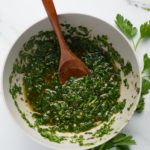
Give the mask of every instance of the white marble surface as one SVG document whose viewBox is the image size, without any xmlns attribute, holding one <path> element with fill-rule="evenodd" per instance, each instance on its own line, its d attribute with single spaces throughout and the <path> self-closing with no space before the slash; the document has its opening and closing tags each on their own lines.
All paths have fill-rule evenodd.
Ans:
<svg viewBox="0 0 150 150">
<path fill-rule="evenodd" d="M 21 33 L 34 23 L 46 16 L 46 15 L 41 3 L 41 0 L 0 0 L 0 77 L 1 79 L 4 62 L 9 51 L 14 42 L 18 37 Z M 57 8 L 58 13 L 67 12 L 73 12 L 84 13 L 96 16 L 101 18 L 115 26 L 114 19 L 117 13 L 120 13 L 132 20 L 135 25 L 138 26 L 145 21 L 150 20 L 150 12 L 135 7 L 128 4 L 128 0 L 54 0 Z M 20 128 L 16 125 L 8 113 L 2 97 L 2 91 L 0 87 L 0 150 L 25 150 L 29 149 L 34 150 L 48 150 L 48 149 L 38 144 L 31 140 L 22 133 Z M 145 111 L 141 114 L 135 114 L 131 121 L 126 127 L 124 131 L 134 136 L 138 144 L 130 149 L 134 150 L 150 150 L 150 131 L 149 127 L 150 123 L 150 94 L 146 96 L 146 104 Z M 142 58 L 144 53 L 148 53 L 150 56 L 150 40 L 145 40 L 139 47 L 137 51 L 137 55 L 141 63 L 142 68 Z"/>
</svg>

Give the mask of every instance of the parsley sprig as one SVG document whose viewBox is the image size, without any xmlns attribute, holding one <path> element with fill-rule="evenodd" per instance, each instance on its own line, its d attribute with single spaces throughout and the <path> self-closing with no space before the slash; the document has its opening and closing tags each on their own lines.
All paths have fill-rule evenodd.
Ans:
<svg viewBox="0 0 150 150">
<path fill-rule="evenodd" d="M 138 31 L 136 27 L 134 27 L 131 21 L 127 19 L 125 19 L 122 15 L 118 14 L 117 14 L 115 22 L 119 29 L 125 34 L 128 39 L 132 41 L 135 51 L 136 50 L 141 41 L 146 38 L 150 37 L 150 21 L 144 22 L 146 23 L 141 24 L 140 29 L 140 37 L 139 37 L 137 42 L 135 44 L 134 39 L 134 38 L 137 34 L 137 30 Z"/>
<path fill-rule="evenodd" d="M 145 38 L 146 38 L 150 37 L 150 21 L 148 21 L 144 23 L 140 26 L 140 36 L 135 46 L 135 48 L 136 50 L 138 46 L 141 41 Z"/>
<path fill-rule="evenodd" d="M 139 114 L 140 113 L 144 110 L 145 101 L 144 103 L 145 97 L 145 95 L 149 93 L 150 87 L 150 59 L 146 53 L 144 56 L 144 67 L 142 73 L 142 88 L 140 100 L 138 106 L 136 110 Z"/>
<path fill-rule="evenodd" d="M 115 149 L 113 150 L 129 150 L 129 146 L 131 145 L 135 145 L 136 143 L 134 139 L 133 140 L 132 136 L 129 136 L 123 133 L 119 133 L 118 135 L 113 138 L 109 141 L 100 146 L 90 150 L 109 150 L 113 148 Z"/>
</svg>

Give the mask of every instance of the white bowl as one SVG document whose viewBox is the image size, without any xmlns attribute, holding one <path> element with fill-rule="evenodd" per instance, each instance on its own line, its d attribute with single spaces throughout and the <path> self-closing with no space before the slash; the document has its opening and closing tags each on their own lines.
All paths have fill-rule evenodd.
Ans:
<svg viewBox="0 0 150 150">
<path fill-rule="evenodd" d="M 110 41 L 121 56 L 125 61 L 125 62 L 129 61 L 132 65 L 133 70 L 134 74 L 130 73 L 127 77 L 130 86 L 128 90 L 123 83 L 123 75 L 122 77 L 121 94 L 121 98 L 126 98 L 127 102 L 125 107 L 122 113 L 115 116 L 116 117 L 115 121 L 112 125 L 113 130 L 108 134 L 104 136 L 100 139 L 93 139 L 96 141 L 94 145 L 88 146 L 80 146 L 77 144 L 73 144 L 69 142 L 59 143 L 61 144 L 51 142 L 44 138 L 36 131 L 29 127 L 25 121 L 22 118 L 19 113 L 9 92 L 9 77 L 12 71 L 13 65 L 23 44 L 28 41 L 31 36 L 37 33 L 42 30 L 51 30 L 52 28 L 47 18 L 38 22 L 32 26 L 21 35 L 17 40 L 11 49 L 7 57 L 4 68 L 3 75 L 3 88 L 4 98 L 8 109 L 10 113 L 19 126 L 24 130 L 26 134 L 36 141 L 50 148 L 56 149 L 73 150 L 80 150 L 92 148 L 101 144 L 102 144 L 110 139 L 123 129 L 129 120 L 131 119 L 139 101 L 140 93 L 141 92 L 137 93 L 135 87 L 134 87 L 136 82 L 138 87 L 141 89 L 141 82 L 139 66 L 134 52 L 129 44 L 122 34 L 117 30 L 113 27 L 107 23 L 97 18 L 91 16 L 80 14 L 59 14 L 60 23 L 66 21 L 72 25 L 77 26 L 82 25 L 87 27 L 92 30 L 92 34 L 95 35 L 99 34 L 100 35 L 104 34 L 108 36 Z M 20 107 L 25 111 L 29 109 L 27 107 L 24 102 L 19 102 Z M 131 106 L 130 110 L 126 109 Z M 95 127 L 92 131 L 96 130 Z M 133 95 L 135 96 L 133 99 Z"/>
</svg>

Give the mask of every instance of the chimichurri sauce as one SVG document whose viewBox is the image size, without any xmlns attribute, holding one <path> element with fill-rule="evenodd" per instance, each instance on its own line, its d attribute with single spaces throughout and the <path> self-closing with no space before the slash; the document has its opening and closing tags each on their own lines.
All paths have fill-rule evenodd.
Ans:
<svg viewBox="0 0 150 150">
<path fill-rule="evenodd" d="M 132 69 L 131 65 L 125 65 L 123 60 L 117 52 L 107 40 L 107 36 L 99 36 L 92 37 L 89 30 L 86 28 L 81 26 L 77 27 L 73 27 L 68 24 L 63 24 L 65 38 L 71 49 L 88 67 L 93 72 L 89 75 L 82 78 L 70 78 L 65 85 L 61 85 L 58 79 L 58 75 L 57 71 L 60 57 L 60 50 L 57 39 L 53 31 L 42 31 L 30 38 L 28 42 L 25 43 L 19 54 L 19 59 L 17 59 L 14 65 L 12 75 L 16 73 L 23 74 L 23 84 L 26 97 L 33 111 L 34 111 L 33 116 L 35 119 L 35 126 L 46 125 L 60 132 L 73 132 L 77 133 L 89 130 L 102 122 L 107 121 L 115 114 L 122 111 L 125 105 L 125 101 L 119 101 L 121 80 L 121 69 L 126 66 L 126 73 L 127 75 Z M 116 62 L 120 64 L 121 68 L 116 66 Z M 14 96 L 13 89 L 10 89 L 11 94 Z"/>
</svg>

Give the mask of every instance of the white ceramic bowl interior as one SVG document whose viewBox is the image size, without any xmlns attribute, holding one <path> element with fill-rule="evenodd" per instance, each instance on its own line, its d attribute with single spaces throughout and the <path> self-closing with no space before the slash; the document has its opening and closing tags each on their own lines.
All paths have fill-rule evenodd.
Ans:
<svg viewBox="0 0 150 150">
<path fill-rule="evenodd" d="M 115 121 L 112 126 L 113 130 L 109 134 L 104 136 L 100 139 L 95 139 L 95 144 L 90 146 L 80 146 L 77 144 L 73 144 L 68 142 L 60 143 L 61 144 L 51 142 L 44 138 L 36 131 L 29 127 L 25 121 L 21 117 L 17 110 L 11 95 L 9 92 L 9 77 L 12 71 L 13 65 L 23 44 L 28 41 L 31 36 L 37 34 L 39 31 L 52 30 L 49 20 L 47 18 L 43 20 L 38 22 L 32 26 L 21 35 L 15 43 L 11 49 L 8 55 L 7 59 L 5 63 L 3 75 L 3 86 L 4 98 L 9 111 L 14 119 L 21 128 L 33 139 L 50 148 L 56 149 L 71 150 L 77 150 L 88 149 L 94 147 L 103 143 L 107 141 L 117 134 L 127 123 L 131 118 L 138 104 L 140 92 L 138 95 L 135 88 L 135 82 L 140 89 L 141 83 L 139 66 L 135 55 L 132 49 L 126 40 L 119 31 L 118 31 L 113 27 L 107 23 L 97 18 L 86 15 L 78 14 L 63 14 L 59 15 L 60 23 L 65 21 L 73 26 L 77 26 L 82 25 L 92 30 L 92 34 L 95 35 L 99 34 L 100 35 L 104 34 L 108 36 L 110 41 L 118 52 L 124 58 L 125 62 L 130 61 L 132 65 L 133 70 L 134 74 L 130 73 L 127 77 L 129 84 L 129 90 L 124 86 L 123 81 L 124 77 L 122 75 L 121 95 L 120 99 L 127 99 L 127 103 L 121 115 L 117 113 Z M 18 100 L 19 106 L 27 113 L 29 111 L 25 103 Z M 130 106 L 132 106 L 130 110 L 126 109 Z M 90 131 L 95 130 L 94 128 Z M 30 118 L 32 122 L 32 118 L 28 117 Z"/>
</svg>

